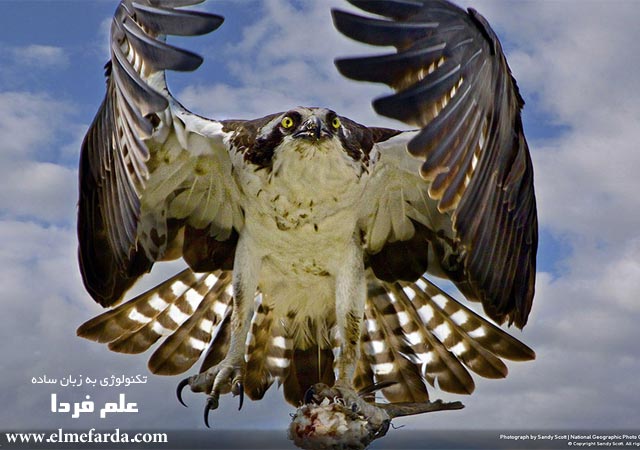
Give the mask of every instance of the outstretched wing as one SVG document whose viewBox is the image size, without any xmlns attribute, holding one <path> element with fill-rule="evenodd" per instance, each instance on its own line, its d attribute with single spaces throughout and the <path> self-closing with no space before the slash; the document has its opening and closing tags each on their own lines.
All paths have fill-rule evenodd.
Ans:
<svg viewBox="0 0 640 450">
<path fill-rule="evenodd" d="M 165 70 L 193 71 L 202 63 L 200 56 L 165 43 L 165 35 L 193 36 L 208 33 L 219 27 L 223 20 L 220 16 L 176 8 L 201 3 L 197 0 L 167 0 L 163 2 L 148 0 L 123 0 L 117 8 L 111 26 L 111 60 L 106 64 L 107 90 L 105 98 L 83 142 L 81 155 L 78 224 L 80 266 L 85 286 L 94 299 L 105 307 L 117 303 L 129 287 L 159 259 L 182 256 L 183 247 L 189 256 L 199 252 L 209 238 L 234 243 L 233 226 L 239 226 L 241 218 L 230 180 L 231 166 L 226 139 L 228 133 L 223 124 L 196 116 L 183 108 L 169 93 L 165 80 Z M 218 255 L 218 266 L 229 263 Z M 198 243 L 196 250 L 190 243 Z"/>
<path fill-rule="evenodd" d="M 428 267 L 435 272 L 441 271 L 453 280 L 468 298 L 481 301 L 488 316 L 501 323 L 507 320 L 520 328 L 526 324 L 534 293 L 537 242 L 537 218 L 532 166 L 520 116 L 523 103 L 497 37 L 484 18 L 473 9 L 465 11 L 444 0 L 348 0 L 365 11 L 388 17 L 384 19 L 365 17 L 339 11 L 333 11 L 335 26 L 348 37 L 370 44 L 395 47 L 398 51 L 387 55 L 336 60 L 340 73 L 352 79 L 384 83 L 396 90 L 395 94 L 375 100 L 372 104 L 378 113 L 421 128 L 417 132 L 400 135 L 377 147 L 378 159 L 371 179 L 369 208 L 365 220 L 370 252 L 381 256 L 371 258 L 377 276 L 391 282 L 409 272 L 414 279 L 432 263 L 440 267 Z"/>
</svg>

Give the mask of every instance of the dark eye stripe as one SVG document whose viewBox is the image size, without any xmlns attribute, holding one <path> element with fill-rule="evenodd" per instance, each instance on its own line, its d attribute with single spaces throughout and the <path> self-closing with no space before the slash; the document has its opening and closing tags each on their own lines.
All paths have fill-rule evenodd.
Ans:
<svg viewBox="0 0 640 450">
<path fill-rule="evenodd" d="M 293 122 L 293 127 L 289 127 L 292 128 L 296 127 L 300 124 L 301 120 L 301 114 L 296 111 L 289 111 L 285 116 L 285 117 L 289 117 Z"/>
<path fill-rule="evenodd" d="M 334 119 L 339 118 L 335 112 L 331 111 L 330 111 L 326 114 L 325 119 L 326 123 L 329 124 L 333 123 Z"/>
<path fill-rule="evenodd" d="M 274 126 L 268 135 L 257 138 L 250 147 L 244 154 L 244 159 L 260 168 L 271 168 L 274 150 L 282 141 L 285 134 L 287 134 L 296 127 L 300 120 L 300 114 L 295 112 L 291 112 L 280 116 L 278 126 Z M 282 120 L 288 116 L 293 122 L 292 126 L 285 129 L 282 125 Z"/>
</svg>

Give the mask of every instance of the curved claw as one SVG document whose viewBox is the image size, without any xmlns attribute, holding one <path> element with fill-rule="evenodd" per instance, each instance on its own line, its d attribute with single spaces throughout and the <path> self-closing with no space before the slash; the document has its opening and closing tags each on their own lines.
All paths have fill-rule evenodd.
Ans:
<svg viewBox="0 0 640 450">
<path fill-rule="evenodd" d="M 390 427 L 391 421 L 392 420 L 385 420 L 380 428 L 375 434 L 374 439 L 377 439 L 386 435 Z"/>
<path fill-rule="evenodd" d="M 210 428 L 209 421 L 209 413 L 212 409 L 216 409 L 215 403 L 213 398 L 209 397 L 205 405 L 204 412 L 204 421 L 207 428 Z"/>
<path fill-rule="evenodd" d="M 192 377 L 188 377 L 182 380 L 181 380 L 176 389 L 176 394 L 179 401 L 183 406 L 188 407 L 182 398 L 182 392 L 184 388 L 190 384 L 191 378 Z"/>
<path fill-rule="evenodd" d="M 237 385 L 239 392 L 238 390 L 239 400 L 239 405 L 238 409 L 239 411 L 242 409 L 244 400 L 244 387 L 242 382 L 238 382 Z"/>
<path fill-rule="evenodd" d="M 312 386 L 310 386 L 306 392 L 303 400 L 304 404 L 310 404 L 313 400 L 316 393 L 314 387 Z"/>
</svg>

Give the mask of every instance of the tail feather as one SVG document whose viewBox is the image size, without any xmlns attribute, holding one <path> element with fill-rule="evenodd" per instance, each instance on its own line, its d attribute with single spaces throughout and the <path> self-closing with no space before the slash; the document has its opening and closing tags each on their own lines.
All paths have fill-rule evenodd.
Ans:
<svg viewBox="0 0 640 450">
<path fill-rule="evenodd" d="M 289 374 L 291 369 L 291 365 L 294 355 L 294 340 L 282 321 L 275 321 L 272 327 L 272 332 L 271 341 L 268 350 L 266 366 L 271 374 L 278 382 L 278 388 L 284 383 Z"/>
<path fill-rule="evenodd" d="M 293 339 L 287 334 L 281 322 L 276 322 L 272 324 L 272 332 L 267 354 L 266 366 L 273 377 L 281 379 L 285 378 L 289 371 L 290 362 L 293 355 Z"/>
<path fill-rule="evenodd" d="M 226 355 L 229 347 L 231 333 L 230 318 L 230 314 L 227 315 L 213 335 L 211 342 L 198 373 L 206 372 L 205 371 L 221 362 Z"/>
<path fill-rule="evenodd" d="M 359 391 L 369 388 L 374 384 L 374 374 L 369 360 L 366 355 L 365 342 L 367 332 L 365 328 L 362 336 L 360 346 L 360 354 L 361 356 L 358 361 L 354 377 L 354 388 Z M 371 392 L 371 393 L 362 397 L 368 401 L 374 401 L 375 397 L 375 392 Z"/>
<path fill-rule="evenodd" d="M 288 373 L 283 380 L 285 399 L 291 404 L 295 406 L 300 405 L 308 388 L 317 383 L 323 383 L 330 386 L 334 384 L 335 378 L 333 367 L 333 353 L 331 349 L 323 349 L 316 346 L 312 346 L 304 350 L 294 349 Z"/>
<path fill-rule="evenodd" d="M 268 367 L 269 362 L 268 355 L 271 342 L 273 319 L 270 308 L 260 301 L 262 297 L 258 296 L 259 302 L 257 306 L 252 319 L 251 328 L 247 340 L 245 359 L 247 363 L 245 371 L 244 384 L 245 393 L 253 400 L 261 399 L 274 381 L 274 378 Z M 283 365 L 289 366 L 289 359 L 283 359 L 281 363 Z"/>
</svg>

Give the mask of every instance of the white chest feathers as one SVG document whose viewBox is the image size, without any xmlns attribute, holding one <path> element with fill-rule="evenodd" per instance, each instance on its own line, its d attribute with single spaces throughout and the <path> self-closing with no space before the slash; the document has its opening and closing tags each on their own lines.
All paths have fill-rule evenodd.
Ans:
<svg viewBox="0 0 640 450">
<path fill-rule="evenodd" d="M 350 211 L 350 216 L 361 198 L 363 186 L 363 165 L 353 160 L 343 151 L 338 138 L 317 142 L 303 140 L 286 140 L 274 150 L 271 168 L 255 170 L 245 164 L 238 181 L 247 201 L 251 206 L 252 211 L 275 222 L 279 230 L 295 229 L 308 224 L 318 224 L 342 212 Z"/>
</svg>

